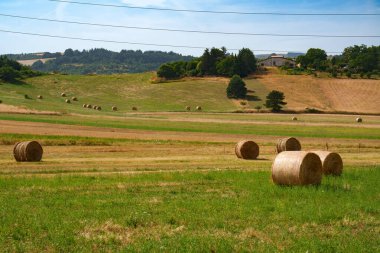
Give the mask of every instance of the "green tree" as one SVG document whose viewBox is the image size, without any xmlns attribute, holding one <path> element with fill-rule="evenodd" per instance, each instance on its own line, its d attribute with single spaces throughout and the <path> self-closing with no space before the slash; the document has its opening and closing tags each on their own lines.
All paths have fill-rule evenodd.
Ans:
<svg viewBox="0 0 380 253">
<path fill-rule="evenodd" d="M 236 72 L 236 57 L 231 55 L 218 62 L 216 66 L 217 72 L 218 75 L 232 77 Z"/>
<path fill-rule="evenodd" d="M 247 75 L 256 71 L 257 65 L 257 61 L 253 53 L 250 49 L 246 48 L 244 48 L 240 50 L 237 56 L 237 73 L 235 74 L 238 74 L 243 77 L 247 76 Z"/>
<path fill-rule="evenodd" d="M 157 72 L 158 77 L 162 77 L 168 79 L 172 79 L 179 78 L 180 76 L 176 71 L 173 65 L 169 64 L 162 64 Z"/>
<path fill-rule="evenodd" d="M 285 98 L 284 93 L 276 90 L 272 90 L 266 97 L 266 101 L 265 106 L 268 108 L 272 108 L 270 109 L 274 112 L 278 112 L 281 111 L 283 106 L 287 104 L 284 100 Z"/>
<path fill-rule="evenodd" d="M 321 49 L 315 48 L 310 48 L 304 56 L 298 56 L 296 62 L 300 63 L 303 68 L 312 68 L 318 70 L 325 70 L 327 66 L 327 55 L 325 51 Z"/>
<path fill-rule="evenodd" d="M 0 79 L 7 82 L 11 82 L 16 80 L 16 79 L 20 77 L 20 75 L 19 71 L 16 70 L 9 66 L 4 66 L 0 68 Z"/>
<path fill-rule="evenodd" d="M 241 78 L 239 75 L 234 75 L 231 79 L 226 90 L 227 96 L 229 98 L 245 98 L 247 94 L 247 89 L 245 83 Z"/>
</svg>

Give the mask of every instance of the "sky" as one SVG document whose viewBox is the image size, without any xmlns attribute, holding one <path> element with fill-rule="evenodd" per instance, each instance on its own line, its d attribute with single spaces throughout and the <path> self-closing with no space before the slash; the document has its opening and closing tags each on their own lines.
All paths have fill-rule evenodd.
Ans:
<svg viewBox="0 0 380 253">
<path fill-rule="evenodd" d="M 320 48 L 330 52 L 340 52 L 346 47 L 357 44 L 374 45 L 380 45 L 380 38 L 318 38 L 296 37 L 278 37 L 208 34 L 185 33 L 90 26 L 22 19 L 0 16 L 0 30 L 92 39 L 155 44 L 192 46 L 201 48 L 179 48 L 129 44 L 85 41 L 57 38 L 50 38 L 0 32 L 0 54 L 46 52 L 62 52 L 68 48 L 81 50 L 95 48 L 104 48 L 114 51 L 119 51 L 123 49 L 172 51 L 186 55 L 200 56 L 205 48 L 225 46 L 230 52 L 234 53 L 234 49 L 249 48 L 257 54 L 268 53 L 281 53 L 281 51 L 298 52 L 305 52 L 310 48 Z M 268 16 L 175 12 L 108 7 L 82 5 L 66 3 L 60 3 L 47 0 L 0 0 L 0 14 L 24 16 L 39 18 L 114 25 L 193 30 L 251 33 L 310 34 L 339 35 L 380 35 L 380 16 Z M 380 13 L 380 0 L 322 0 L 318 1 L 273 0 L 269 1 L 259 0 L 150 0 L 135 1 L 131 0 L 75 0 L 81 2 L 148 7 L 221 11 L 252 12 L 329 13 Z"/>
</svg>

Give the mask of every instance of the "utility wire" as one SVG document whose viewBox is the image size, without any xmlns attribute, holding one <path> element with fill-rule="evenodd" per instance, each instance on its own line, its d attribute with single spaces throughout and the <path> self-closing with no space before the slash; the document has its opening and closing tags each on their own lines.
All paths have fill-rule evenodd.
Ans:
<svg viewBox="0 0 380 253">
<path fill-rule="evenodd" d="M 310 34 L 288 34 L 266 33 L 255 33 L 233 32 L 212 31 L 198 30 L 189 30 L 179 29 L 159 28 L 147 27 L 129 26 L 119 25 L 105 24 L 84 22 L 64 20 L 41 18 L 32 17 L 15 15 L 0 13 L 0 16 L 23 19 L 42 21 L 62 23 L 71 24 L 104 27 L 120 28 L 129 29 L 145 30 L 156 31 L 177 32 L 188 33 L 213 34 L 231 35 L 254 36 L 280 37 L 309 37 L 332 38 L 380 38 L 380 35 L 332 35 Z"/>
<path fill-rule="evenodd" d="M 74 4 L 86 5 L 106 7 L 126 8 L 133 9 L 151 10 L 160 11 L 182 12 L 197 13 L 221 14 L 225 14 L 248 15 L 266 15 L 289 16 L 380 16 L 380 13 L 297 13 L 275 12 L 250 12 L 228 11 L 217 11 L 207 10 L 185 9 L 164 8 L 152 7 L 144 7 L 124 5 L 106 4 L 97 3 L 83 2 L 63 0 L 47 0 L 53 2 L 58 2 Z"/>
<path fill-rule="evenodd" d="M 163 44 L 147 43 L 123 41 L 109 40 L 96 39 L 79 37 L 74 37 L 55 35 L 46 34 L 34 33 L 22 32 L 18 31 L 4 30 L 0 29 L 0 32 L 7 33 L 25 35 L 53 38 L 67 39 L 76 40 L 86 41 L 101 42 L 109 43 L 122 44 L 138 45 L 149 46 L 168 47 L 177 48 L 200 49 L 204 49 L 209 47 L 203 46 L 195 46 L 183 45 Z M 285 53 L 292 52 L 292 50 L 284 51 L 286 50 L 280 50 L 260 49 L 255 49 L 252 51 L 261 52 L 278 52 Z M 230 48 L 226 50 L 233 51 L 237 51 L 241 49 Z M 343 52 L 327 52 L 325 53 L 334 54 L 340 54 Z"/>
</svg>

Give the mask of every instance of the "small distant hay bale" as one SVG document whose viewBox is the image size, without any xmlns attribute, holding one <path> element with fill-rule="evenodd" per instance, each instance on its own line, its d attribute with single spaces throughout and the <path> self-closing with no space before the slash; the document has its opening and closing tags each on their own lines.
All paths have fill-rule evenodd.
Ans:
<svg viewBox="0 0 380 253">
<path fill-rule="evenodd" d="M 78 101 L 78 98 L 76 97 L 72 97 L 72 101 Z"/>
<path fill-rule="evenodd" d="M 61 93 L 61 97 L 66 97 L 66 93 L 62 92 L 64 93 Z"/>
<path fill-rule="evenodd" d="M 186 109 L 188 112 L 189 110 L 190 112 L 191 108 L 190 106 L 186 106 L 185 110 Z"/>
<path fill-rule="evenodd" d="M 21 162 L 34 162 L 41 161 L 43 153 L 43 150 L 41 145 L 36 141 L 27 141 L 25 142 L 19 142 L 15 144 L 13 151 L 14 157 L 16 161 Z"/>
<path fill-rule="evenodd" d="M 0 105 L 2 102 L 2 100 L 0 100 Z"/>
<path fill-rule="evenodd" d="M 29 95 L 25 94 L 24 97 L 26 99 L 30 99 Z"/>
<path fill-rule="evenodd" d="M 235 153 L 238 158 L 250 160 L 255 159 L 258 157 L 259 153 L 259 147 L 255 142 L 247 140 L 243 140 L 239 142 L 238 142 L 235 147 Z"/>
<path fill-rule="evenodd" d="M 88 103 L 87 108 L 92 109 L 92 105 L 90 103 L 89 105 Z"/>
<path fill-rule="evenodd" d="M 196 109 L 198 111 L 202 111 L 202 107 L 201 106 L 197 106 Z"/>
<path fill-rule="evenodd" d="M 133 112 L 134 111 L 137 111 L 138 110 L 137 107 L 133 106 L 135 107 L 132 107 Z"/>
<path fill-rule="evenodd" d="M 322 164 L 322 170 L 323 174 L 328 175 L 340 176 L 342 174 L 343 168 L 343 162 L 341 156 L 337 153 L 326 151 L 313 151 L 313 153 L 317 154 L 321 160 Z"/>
<path fill-rule="evenodd" d="M 280 153 L 284 151 L 300 151 L 301 149 L 301 145 L 299 141 L 295 138 L 294 137 L 291 137 L 287 138 L 279 139 L 277 145 L 276 144 L 276 149 L 277 153 Z"/>
<path fill-rule="evenodd" d="M 314 153 L 310 152 L 302 151 L 285 151 L 277 155 L 272 165 L 272 179 L 275 184 L 284 185 L 313 185 L 320 184 L 322 179 L 322 163 L 318 155 Z"/>
<path fill-rule="evenodd" d="M 95 109 L 96 111 L 98 106 L 94 105 L 93 107 L 94 111 Z"/>
<path fill-rule="evenodd" d="M 83 104 L 82 106 L 83 108 L 87 108 L 87 104 Z"/>
<path fill-rule="evenodd" d="M 97 109 L 99 112 L 100 110 L 101 112 L 102 108 L 101 106 L 97 106 L 96 110 Z"/>
<path fill-rule="evenodd" d="M 37 98 L 39 99 L 43 99 L 43 96 L 42 95 L 38 95 Z"/>
<path fill-rule="evenodd" d="M 292 121 L 297 121 L 299 119 L 296 117 L 292 117 Z"/>
<path fill-rule="evenodd" d="M 71 103 L 71 100 L 70 99 L 66 99 L 65 102 L 67 103 Z"/>
<path fill-rule="evenodd" d="M 357 123 L 362 123 L 363 121 L 364 120 L 360 117 L 356 118 L 356 120 Z"/>
<path fill-rule="evenodd" d="M 116 106 L 112 106 L 112 111 L 118 111 L 118 108 Z"/>
</svg>

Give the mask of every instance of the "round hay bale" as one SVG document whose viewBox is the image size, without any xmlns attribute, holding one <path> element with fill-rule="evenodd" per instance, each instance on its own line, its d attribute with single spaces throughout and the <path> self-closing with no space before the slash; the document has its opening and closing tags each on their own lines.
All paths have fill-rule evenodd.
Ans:
<svg viewBox="0 0 380 253">
<path fill-rule="evenodd" d="M 294 121 L 297 121 L 299 119 L 296 117 L 292 117 L 293 122 Z"/>
<path fill-rule="evenodd" d="M 98 106 L 94 105 L 93 107 L 94 111 L 95 109 L 96 111 Z"/>
<path fill-rule="evenodd" d="M 362 123 L 363 119 L 359 117 L 357 118 L 356 119 L 357 124 L 358 123 Z"/>
<path fill-rule="evenodd" d="M 239 142 L 238 142 L 235 147 L 235 153 L 238 158 L 247 159 L 255 159 L 258 157 L 259 153 L 259 147 L 255 142 L 247 140 L 243 140 Z"/>
<path fill-rule="evenodd" d="M 67 103 L 71 103 L 71 100 L 70 99 L 66 99 L 65 102 Z"/>
<path fill-rule="evenodd" d="M 101 106 L 97 106 L 96 110 L 97 109 L 99 111 L 103 110 L 102 109 Z"/>
<path fill-rule="evenodd" d="M 133 106 L 135 107 L 132 107 L 133 112 L 134 111 L 137 111 L 138 110 L 137 107 Z"/>
<path fill-rule="evenodd" d="M 116 106 L 112 106 L 112 111 L 118 111 L 118 108 Z"/>
<path fill-rule="evenodd" d="M 2 100 L 0 100 L 0 105 L 2 102 Z"/>
<path fill-rule="evenodd" d="M 83 104 L 82 106 L 83 108 L 87 108 L 87 104 Z"/>
<path fill-rule="evenodd" d="M 294 137 L 291 137 L 287 138 L 279 139 L 277 144 L 276 149 L 277 153 L 280 153 L 284 151 L 300 151 L 301 149 L 301 145 L 299 141 L 295 138 Z"/>
<path fill-rule="evenodd" d="M 14 158 L 19 162 L 32 162 L 41 161 L 43 153 L 43 151 L 42 147 L 38 142 L 34 141 L 27 141 L 25 142 L 19 142 L 15 145 L 13 150 Z"/>
<path fill-rule="evenodd" d="M 63 91 L 63 93 L 61 93 L 61 97 L 66 97 L 66 95 Z"/>
<path fill-rule="evenodd" d="M 327 175 L 331 175 L 338 176 L 342 174 L 343 168 L 343 162 L 341 156 L 337 153 L 326 151 L 313 151 L 313 153 L 317 154 L 321 160 L 322 164 L 322 170 L 323 174 Z"/>
<path fill-rule="evenodd" d="M 78 98 L 76 97 L 72 97 L 72 101 L 78 101 Z"/>
<path fill-rule="evenodd" d="M 322 175 L 322 163 L 318 155 L 314 153 L 310 152 L 302 151 L 285 151 L 277 155 L 272 165 L 272 179 L 275 184 L 284 185 L 313 185 L 321 183 Z"/>
<path fill-rule="evenodd" d="M 202 111 L 202 107 L 201 106 L 197 106 L 196 109 L 198 111 Z"/>
<path fill-rule="evenodd" d="M 38 95 L 37 98 L 39 99 L 43 99 L 43 96 L 42 95 Z"/>
<path fill-rule="evenodd" d="M 189 111 L 191 110 L 191 107 L 190 106 L 186 106 L 186 110 Z"/>
<path fill-rule="evenodd" d="M 89 105 L 88 103 L 87 108 L 92 109 L 92 105 L 90 103 Z"/>
</svg>

